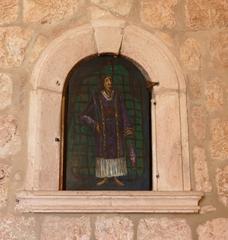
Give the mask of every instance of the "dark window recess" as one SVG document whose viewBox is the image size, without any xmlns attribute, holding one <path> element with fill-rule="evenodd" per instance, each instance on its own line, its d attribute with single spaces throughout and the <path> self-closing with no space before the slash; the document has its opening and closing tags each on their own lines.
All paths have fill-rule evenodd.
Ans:
<svg viewBox="0 0 228 240">
<path fill-rule="evenodd" d="M 63 164 L 62 168 L 63 172 L 63 190 L 152 190 L 152 177 L 151 128 L 151 108 L 150 103 L 151 93 L 146 87 L 146 80 L 142 73 L 136 65 L 126 58 L 121 56 L 104 55 L 100 56 L 95 56 L 85 59 L 76 65 L 69 74 L 65 87 L 64 128 L 64 145 Z M 134 130 L 133 135 L 125 138 L 123 143 L 125 151 L 127 174 L 116 178 L 123 184 L 118 184 L 113 177 L 108 177 L 106 182 L 100 185 L 98 184 L 103 178 L 96 177 L 96 152 L 97 144 L 94 129 L 83 123 L 80 117 L 87 107 L 92 98 L 101 91 L 103 85 L 101 79 L 105 76 L 111 76 L 112 80 L 113 90 L 121 95 L 130 123 Z M 128 146 L 132 146 L 135 152 L 136 160 L 135 167 L 132 167 L 132 163 L 129 156 Z"/>
</svg>

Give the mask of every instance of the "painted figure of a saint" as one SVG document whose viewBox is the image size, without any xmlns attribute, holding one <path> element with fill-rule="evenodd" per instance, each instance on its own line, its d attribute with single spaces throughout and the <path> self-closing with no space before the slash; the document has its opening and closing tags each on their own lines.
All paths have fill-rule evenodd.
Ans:
<svg viewBox="0 0 228 240">
<path fill-rule="evenodd" d="M 96 144 L 96 177 L 98 178 L 97 187 L 112 181 L 118 186 L 124 186 L 124 183 L 118 178 L 127 175 L 127 168 L 126 155 L 128 151 L 133 168 L 135 165 L 136 158 L 134 148 L 130 145 L 126 147 L 126 137 L 133 136 L 133 128 L 131 123 L 129 120 L 126 108 L 125 109 L 124 101 L 120 93 L 113 88 L 112 79 L 110 76 L 105 76 L 102 80 L 102 89 L 93 95 L 90 102 L 84 112 L 82 113 L 80 118 L 82 122 L 90 126 L 94 133 Z"/>
</svg>

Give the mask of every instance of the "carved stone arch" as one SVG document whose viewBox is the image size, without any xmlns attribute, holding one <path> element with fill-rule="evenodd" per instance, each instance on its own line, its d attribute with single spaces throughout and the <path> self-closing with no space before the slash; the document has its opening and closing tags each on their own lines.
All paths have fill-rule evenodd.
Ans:
<svg viewBox="0 0 228 240">
<path fill-rule="evenodd" d="M 30 96 L 30 104 L 28 134 L 28 166 L 26 179 L 25 190 L 50 191 L 58 191 L 59 184 L 60 142 L 55 140 L 60 139 L 61 106 L 63 87 L 68 74 L 77 62 L 91 55 L 105 53 L 121 54 L 137 63 L 147 73 L 149 80 L 161 83 L 154 90 L 153 104 L 152 114 L 153 138 L 153 183 L 155 191 L 179 191 L 179 195 L 174 193 L 174 201 L 180 197 L 180 204 L 184 205 L 183 211 L 188 212 L 198 211 L 198 200 L 202 194 L 183 193 L 191 190 L 190 177 L 188 140 L 188 131 L 186 101 L 186 87 L 184 77 L 176 59 L 166 46 L 156 37 L 151 33 L 134 26 L 126 26 L 125 21 L 112 19 L 94 21 L 89 24 L 69 30 L 51 42 L 41 55 L 33 70 L 31 77 L 32 90 Z M 154 211 L 150 201 L 153 194 L 146 192 L 144 198 L 149 200 L 144 204 L 148 205 L 145 211 Z M 107 196 L 107 203 L 112 209 L 115 192 Z M 138 205 L 141 204 L 140 194 L 135 193 L 132 209 L 138 206 L 135 199 L 139 199 Z M 120 206 L 118 211 L 127 211 L 125 206 Z M 172 206 L 171 209 L 180 209 L 180 206 Z M 87 198 L 95 194 L 85 193 Z M 94 200 L 94 210 L 98 203 Z M 163 193 L 161 200 L 166 198 Z M 170 200 L 170 195 L 165 196 Z"/>
</svg>

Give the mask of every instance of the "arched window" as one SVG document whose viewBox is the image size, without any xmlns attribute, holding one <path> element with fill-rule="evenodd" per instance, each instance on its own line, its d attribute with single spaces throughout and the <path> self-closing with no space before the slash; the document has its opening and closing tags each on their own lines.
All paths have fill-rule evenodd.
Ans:
<svg viewBox="0 0 228 240">
<path fill-rule="evenodd" d="M 113 19 L 97 19 L 88 24 L 68 30 L 60 36 L 53 40 L 43 53 L 32 71 L 31 78 L 32 87 L 29 102 L 30 106 L 28 128 L 28 163 L 25 180 L 24 191 L 20 191 L 17 195 L 17 208 L 25 212 L 80 212 L 103 212 L 130 212 L 160 212 L 191 213 L 200 211 L 199 201 L 202 197 L 203 193 L 192 191 L 194 178 L 191 178 L 188 141 L 188 122 L 186 98 L 186 86 L 183 73 L 175 57 L 164 44 L 155 35 L 136 26 L 126 24 L 123 20 Z M 62 179 L 60 170 L 61 154 L 61 142 L 67 143 L 61 137 L 61 109 L 63 96 L 66 91 L 66 81 L 73 75 L 69 73 L 77 63 L 89 56 L 111 53 L 123 56 L 141 66 L 148 75 L 149 86 L 152 80 L 159 83 L 158 87 L 154 88 L 151 107 L 152 111 L 151 126 L 152 155 L 150 159 L 154 167 L 150 169 L 153 180 L 153 189 L 149 191 L 63 191 L 59 186 L 59 179 Z M 134 115 L 135 107 L 127 106 L 130 117 Z M 136 84 L 134 76 L 129 79 L 129 87 Z M 93 167 L 87 170 L 86 174 L 94 173 Z M 84 107 L 88 103 L 89 99 L 85 99 Z M 137 151 L 137 137 L 134 143 Z M 137 166 L 137 175 L 141 172 Z M 115 73 L 115 70 L 107 73 Z M 146 81 L 140 81 L 142 85 Z M 119 86 L 124 85 L 120 81 Z M 126 98 L 124 102 L 128 106 Z M 132 118 L 135 122 L 137 117 Z M 88 91 L 89 95 L 94 93 Z M 128 67 L 123 64 L 128 71 Z"/>
<path fill-rule="evenodd" d="M 71 71 L 66 82 L 64 94 L 65 104 L 64 108 L 65 112 L 64 117 L 64 152 L 62 169 L 63 173 L 63 189 L 68 190 L 152 190 L 151 175 L 151 147 L 150 92 L 146 87 L 146 80 L 139 68 L 125 57 L 110 55 L 102 55 L 100 56 L 93 56 L 80 61 Z M 105 92 L 103 84 L 103 79 L 108 76 L 111 80 L 113 97 L 106 98 Z M 96 129 L 96 124 L 100 125 L 99 134 Z"/>
</svg>

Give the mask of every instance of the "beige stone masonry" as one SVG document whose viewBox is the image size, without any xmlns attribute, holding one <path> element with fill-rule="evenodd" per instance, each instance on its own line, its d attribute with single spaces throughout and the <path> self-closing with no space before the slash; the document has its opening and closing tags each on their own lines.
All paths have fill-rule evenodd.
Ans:
<svg viewBox="0 0 228 240">
<path fill-rule="evenodd" d="M 95 235 L 97 240 L 109 239 L 122 240 L 122 239 L 129 240 L 133 240 L 134 233 L 133 228 L 133 224 L 131 220 L 125 217 L 118 216 L 114 217 L 109 217 L 99 216 L 101 217 L 97 217 L 95 224 Z"/>
<path fill-rule="evenodd" d="M 20 150 L 21 146 L 21 139 L 19 134 L 17 121 L 13 115 L 1 115 L 0 118 L 0 157 L 3 158 L 10 156 L 10 155 L 14 155 Z"/>
<path fill-rule="evenodd" d="M 8 24 L 16 21 L 18 16 L 19 4 L 18 6 L 19 0 L 1 0 L 0 3 L 0 25 L 4 24 Z"/>
<path fill-rule="evenodd" d="M 187 70 L 199 70 L 201 66 L 201 57 L 200 46 L 197 40 L 193 38 L 189 38 L 187 39 L 186 39 L 180 48 L 180 57 L 184 67 L 186 67 Z"/>
<path fill-rule="evenodd" d="M 210 52 L 212 56 L 215 66 L 219 63 L 219 65 L 226 67 L 228 67 L 228 31 L 224 31 L 226 32 L 220 32 L 212 39 L 211 43 Z"/>
<path fill-rule="evenodd" d="M 54 92 L 43 90 L 37 90 L 37 96 L 40 106 L 42 106 L 42 110 L 38 112 L 37 116 L 40 120 L 40 125 L 38 125 L 36 130 L 39 135 L 38 139 L 36 141 L 37 153 L 40 154 L 39 159 L 46 159 L 46 161 L 41 161 L 39 167 L 39 184 L 38 189 L 45 189 L 43 190 L 52 189 L 58 189 L 59 183 L 55 180 L 59 178 L 59 157 L 60 143 L 55 139 L 60 139 L 60 130 L 59 126 L 60 124 L 61 114 L 59 106 L 61 106 L 61 94 Z M 40 148 L 43 151 L 39 151 Z"/>
<path fill-rule="evenodd" d="M 188 74 L 188 80 L 187 78 L 188 84 L 188 91 L 191 98 L 192 99 L 197 100 L 201 98 L 202 96 L 202 83 L 200 75 L 198 72 L 192 72 Z"/>
<path fill-rule="evenodd" d="M 104 10 L 96 6 L 90 6 L 89 9 L 90 14 L 90 18 L 93 20 L 101 18 L 108 17 L 112 16 L 112 15 L 108 10 Z"/>
<path fill-rule="evenodd" d="M 206 105 L 208 112 L 213 112 L 221 110 L 224 105 L 224 96 L 223 89 L 221 85 L 221 79 L 216 78 L 212 80 L 209 80 L 206 84 L 206 88 L 205 92 L 206 98 Z"/>
<path fill-rule="evenodd" d="M 65 218 L 57 216 L 45 216 L 42 222 L 41 227 L 41 235 L 40 240 L 90 240 L 91 238 L 91 229 L 90 218 L 86 217 L 65 217 Z"/>
<path fill-rule="evenodd" d="M 220 201 L 227 207 L 228 207 L 228 174 L 228 165 L 226 165 L 223 169 L 217 168 L 216 171 L 216 181 L 217 193 Z"/>
<path fill-rule="evenodd" d="M 11 169 L 11 167 L 7 164 L 1 163 L 1 158 L 0 160 L 0 208 L 5 207 L 7 205 L 8 193 L 8 187 L 9 177 Z"/>
<path fill-rule="evenodd" d="M 211 120 L 210 131 L 211 136 L 210 143 L 210 153 L 212 158 L 219 161 L 222 161 L 228 158 L 228 120 L 223 120 L 218 118 Z"/>
<path fill-rule="evenodd" d="M 18 207 L 21 211 L 48 212 L 159 212 L 195 212 L 199 211 L 198 202 L 202 195 L 201 193 L 190 192 L 191 188 L 189 161 L 187 113 L 186 108 L 186 91 L 185 80 L 178 62 L 162 41 L 154 35 L 135 26 L 125 26 L 125 22 L 110 18 L 96 20 L 89 24 L 69 30 L 51 42 L 41 55 L 34 68 L 31 78 L 32 90 L 30 96 L 30 103 L 28 140 L 28 164 L 25 188 L 29 193 L 23 192 L 18 195 L 19 202 Z M 75 65 L 85 57 L 106 52 L 123 55 L 133 61 L 142 71 L 149 81 L 159 82 L 159 86 L 154 89 L 152 103 L 152 140 L 153 156 L 151 156 L 153 168 L 153 191 L 125 193 L 119 198 L 119 192 L 93 192 L 73 192 L 72 195 L 64 191 L 59 193 L 59 169 L 61 157 L 61 144 L 55 139 L 60 139 L 60 115 L 63 91 L 68 74 Z M 116 37 L 111 36 L 115 31 Z M 30 192 L 34 189 L 38 192 Z"/>
<path fill-rule="evenodd" d="M 140 13 L 142 22 L 154 28 L 165 28 L 165 27 L 170 29 L 176 26 L 176 22 L 174 10 L 174 9 L 177 4 L 178 0 L 158 0 L 160 1 L 154 0 L 142 0 L 141 3 L 141 11 Z"/>
<path fill-rule="evenodd" d="M 211 212 L 215 212 L 217 210 L 216 207 L 215 207 L 212 205 L 204 205 L 206 206 L 202 206 L 200 210 L 200 214 L 205 214 Z"/>
<path fill-rule="evenodd" d="M 187 0 L 186 3 L 185 8 L 186 22 L 186 26 L 190 28 L 195 30 L 208 28 L 212 27 L 216 27 L 220 28 L 227 27 L 228 22 L 228 18 L 227 9 L 228 5 L 227 1 L 221 0 L 209 0 L 211 1 L 203 0 L 199 1 L 195 0 Z"/>
<path fill-rule="evenodd" d="M 190 227 L 187 223 L 185 219 L 177 218 L 168 219 L 170 218 L 162 217 L 164 218 L 149 218 L 141 219 L 139 223 L 137 234 L 137 239 L 140 240 L 172 240 L 178 240 L 182 239 L 187 240 L 192 240 L 192 236 Z"/>
<path fill-rule="evenodd" d="M 91 2 L 95 4 L 101 8 L 104 9 L 108 10 L 119 15 L 125 16 L 129 14 L 133 1 L 134 0 L 114 0 L 110 1 L 98 0 L 91 0 Z"/>
<path fill-rule="evenodd" d="M 204 224 L 199 225 L 197 229 L 197 231 L 199 238 L 197 239 L 202 240 L 227 240 L 228 238 L 228 218 L 218 218 L 214 219 L 210 220 L 212 221 L 208 221 Z"/>
<path fill-rule="evenodd" d="M 198 191 L 210 192 L 212 190 L 212 186 L 210 181 L 209 180 L 208 167 L 206 159 L 206 154 L 205 149 L 204 149 L 200 147 L 194 147 L 193 151 L 194 167 L 194 173 L 195 177 L 196 189 Z"/>
<path fill-rule="evenodd" d="M 96 54 L 96 50 L 93 29 L 91 25 L 87 25 L 82 27 L 78 27 L 77 30 L 73 29 L 68 31 L 61 37 L 54 40 L 49 46 L 49 48 L 45 51 L 49 53 L 43 53 L 38 61 L 34 70 L 32 74 L 31 82 L 33 85 L 34 89 L 40 88 L 58 92 L 62 93 L 65 81 L 69 72 L 74 66 L 78 62 L 84 58 L 90 55 Z"/>
<path fill-rule="evenodd" d="M 44 49 L 48 44 L 48 40 L 47 37 L 43 36 L 44 35 L 39 35 L 36 40 L 33 46 L 33 48 L 32 48 L 29 56 L 28 59 L 30 63 L 34 63 L 38 58 Z"/>
<path fill-rule="evenodd" d="M 48 0 L 38 0 L 40 1 L 32 0 L 23 0 L 24 7 L 23 16 L 23 20 L 27 23 L 55 23 L 70 17 L 77 12 L 79 5 L 80 0 L 54 0 L 56 1 Z"/>
<path fill-rule="evenodd" d="M 0 110 L 2 110 L 9 106 L 11 104 L 12 100 L 13 85 L 11 77 L 7 74 L 3 73 L 0 73 Z"/>
<path fill-rule="evenodd" d="M 22 28 L 15 26 L 17 27 L 0 27 L 0 63 L 1 67 L 6 68 L 11 67 L 15 67 L 19 66 L 23 63 L 26 49 L 31 38 L 32 32 L 31 30 Z"/>
<path fill-rule="evenodd" d="M 123 34 L 123 30 L 125 25 L 125 21 L 111 18 L 110 19 L 106 19 L 105 21 L 101 19 L 93 21 L 92 23 L 95 33 L 94 32 L 97 48 L 98 54 L 105 53 L 113 53 L 118 55 L 120 50 Z"/>
<path fill-rule="evenodd" d="M 163 161 L 158 161 L 157 166 L 159 177 L 158 185 L 158 189 L 165 190 L 171 189 L 178 191 L 182 190 L 184 187 L 183 177 L 181 145 L 181 136 L 180 122 L 176 121 L 176 117 L 175 117 L 178 113 L 179 98 L 177 93 L 173 92 L 168 94 L 157 94 L 156 99 L 156 116 L 160 116 L 156 121 L 157 132 L 156 130 L 157 139 L 156 137 L 157 145 L 156 149 L 157 151 L 156 159 L 163 159 Z M 167 115 L 167 114 L 170 111 L 174 113 L 167 116 Z M 167 166 L 169 166 L 169 171 L 167 171 Z"/>
<path fill-rule="evenodd" d="M 32 240 L 39 240 L 38 235 L 36 231 L 36 222 L 34 218 L 32 217 L 27 217 L 21 216 L 23 217 L 10 215 L 8 216 L 3 217 L 5 218 L 1 218 L 0 225 L 0 239 L 3 240 L 23 240 L 27 239 Z"/>
<path fill-rule="evenodd" d="M 206 112 L 203 106 L 193 106 L 191 113 L 191 124 L 193 132 L 193 133 L 196 139 L 200 142 L 205 139 L 206 135 L 206 124 L 205 126 L 206 120 Z"/>
</svg>

